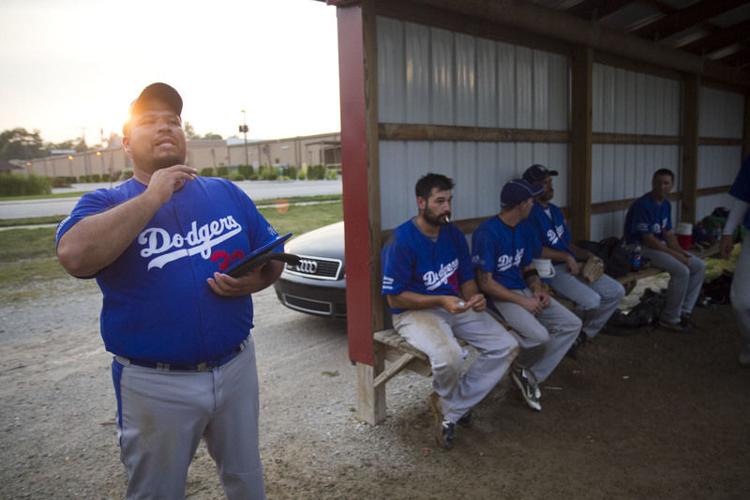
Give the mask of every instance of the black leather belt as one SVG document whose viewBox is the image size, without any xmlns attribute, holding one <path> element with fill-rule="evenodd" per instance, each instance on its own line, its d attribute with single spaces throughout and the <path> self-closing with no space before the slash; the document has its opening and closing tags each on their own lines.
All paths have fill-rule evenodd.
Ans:
<svg viewBox="0 0 750 500">
<path fill-rule="evenodd" d="M 245 349 L 247 341 L 243 341 L 241 344 L 228 353 L 216 359 L 203 362 L 194 365 L 188 364 L 176 364 L 155 362 L 147 360 L 128 358 L 121 356 L 115 356 L 115 359 L 122 364 L 127 365 L 127 364 L 167 371 L 192 371 L 197 372 L 208 371 L 221 366 L 229 362 Z"/>
</svg>

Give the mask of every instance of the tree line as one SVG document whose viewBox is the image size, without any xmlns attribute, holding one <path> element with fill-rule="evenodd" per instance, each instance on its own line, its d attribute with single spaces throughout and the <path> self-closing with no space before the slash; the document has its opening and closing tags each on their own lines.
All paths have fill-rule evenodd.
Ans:
<svg viewBox="0 0 750 500">
<path fill-rule="evenodd" d="M 52 150 L 73 150 L 78 153 L 94 150 L 102 148 L 104 144 L 96 144 L 89 146 L 83 138 L 72 139 L 56 143 L 46 141 L 42 138 L 40 130 L 35 129 L 30 131 L 20 127 L 0 131 L 0 160 L 28 160 L 50 156 Z M 188 139 L 209 139 L 220 140 L 224 138 L 219 134 L 210 132 L 203 135 L 197 134 L 191 124 L 186 121 L 184 125 L 185 134 Z M 119 136 L 113 132 L 105 142 L 110 145 L 114 140 L 119 140 Z"/>
</svg>

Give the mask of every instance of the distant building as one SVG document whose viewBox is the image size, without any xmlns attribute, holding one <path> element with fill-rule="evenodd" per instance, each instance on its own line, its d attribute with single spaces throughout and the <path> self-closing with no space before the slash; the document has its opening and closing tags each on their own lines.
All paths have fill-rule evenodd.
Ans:
<svg viewBox="0 0 750 500">
<path fill-rule="evenodd" d="M 248 164 L 256 168 L 261 165 L 282 166 L 294 166 L 304 170 L 309 165 L 325 165 L 331 167 L 341 167 L 340 132 L 306 136 L 301 136 L 259 141 L 249 140 L 246 146 L 243 139 L 234 137 L 223 140 L 211 140 L 199 139 L 187 141 L 187 164 L 198 169 L 225 167 L 232 169 Z M 93 176 L 101 178 L 119 178 L 124 171 L 132 170 L 132 163 L 120 144 L 115 143 L 105 149 L 83 153 L 60 150 L 47 157 L 30 160 L 27 164 L 27 171 L 36 175 L 51 177 L 72 177 Z"/>
<path fill-rule="evenodd" d="M 0 174 L 20 173 L 24 171 L 23 167 L 16 164 L 10 161 L 0 159 Z"/>
</svg>

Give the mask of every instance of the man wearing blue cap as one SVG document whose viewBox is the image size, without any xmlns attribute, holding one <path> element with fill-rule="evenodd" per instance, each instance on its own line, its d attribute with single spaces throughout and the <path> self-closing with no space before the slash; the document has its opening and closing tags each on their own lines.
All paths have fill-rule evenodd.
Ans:
<svg viewBox="0 0 750 500">
<path fill-rule="evenodd" d="M 588 339 L 593 338 L 602 328 L 614 312 L 625 293 L 623 286 L 617 281 L 607 275 L 603 275 L 591 283 L 581 280 L 582 269 L 578 262 L 594 257 L 590 252 L 575 245 L 571 240 L 571 235 L 561 210 L 551 201 L 554 195 L 552 177 L 558 175 L 557 171 L 536 164 L 529 167 L 523 174 L 523 179 L 529 182 L 543 187 L 543 192 L 537 197 L 529 217 L 543 246 L 541 256 L 555 263 L 555 274 L 548 282 L 551 288 L 560 295 L 576 303 L 579 315 L 583 320 L 582 332 L 577 339 L 574 348 L 582 344 Z"/>
<path fill-rule="evenodd" d="M 515 332 L 522 350 L 517 359 L 511 375 L 528 406 L 534 410 L 541 411 L 539 384 L 551 374 L 575 341 L 583 324 L 577 316 L 548 295 L 544 288 L 537 272 L 531 263 L 541 252 L 541 245 L 532 226 L 526 220 L 533 206 L 534 198 L 542 193 L 543 189 L 522 179 L 516 179 L 505 184 L 500 194 L 501 209 L 498 215 L 482 223 L 473 234 L 472 246 L 474 263 L 478 267 L 479 285 L 482 291 L 492 299 L 495 306 L 507 323 Z"/>
<path fill-rule="evenodd" d="M 123 147 L 133 161 L 134 178 L 114 188 L 85 194 L 57 230 L 57 255 L 64 268 L 74 277 L 95 278 L 103 293 L 101 332 L 107 351 L 113 353 L 112 374 L 117 405 L 117 426 L 121 458 L 128 475 L 127 498 L 184 498 L 188 468 L 201 438 L 205 440 L 210 454 L 216 462 L 226 496 L 231 499 L 264 499 L 263 473 L 258 446 L 258 381 L 252 336 L 253 310 L 251 294 L 268 287 L 281 274 L 282 264 L 275 261 L 236 279 L 225 274 L 228 256 L 243 256 L 275 239 L 276 232 L 242 191 L 226 179 L 197 177 L 195 169 L 185 165 L 186 141 L 181 122 L 182 99 L 174 88 L 161 82 L 147 86 L 131 106 L 131 118 L 124 127 Z"/>
</svg>

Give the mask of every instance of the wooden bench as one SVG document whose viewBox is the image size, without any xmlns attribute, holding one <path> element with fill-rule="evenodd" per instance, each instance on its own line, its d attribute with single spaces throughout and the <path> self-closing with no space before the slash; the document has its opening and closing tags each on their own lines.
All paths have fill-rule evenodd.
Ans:
<svg viewBox="0 0 750 500">
<path fill-rule="evenodd" d="M 403 370 L 409 370 L 428 377 L 432 375 L 431 365 L 428 357 L 422 352 L 409 343 L 392 328 L 374 332 L 373 339 L 377 347 L 376 351 L 381 351 L 389 365 L 374 377 L 372 392 L 384 391 L 385 384 Z M 639 271 L 629 273 L 617 279 L 623 284 L 628 292 L 633 288 L 638 280 L 654 276 L 665 272 L 653 266 Z M 697 256 L 704 259 L 717 255 L 720 251 L 717 243 L 709 247 L 693 253 Z M 487 312 L 507 329 L 511 330 L 499 315 L 488 307 Z M 555 297 L 559 302 L 571 309 L 576 305 L 572 302 L 561 297 Z M 459 339 L 461 345 L 467 344 Z"/>
</svg>

